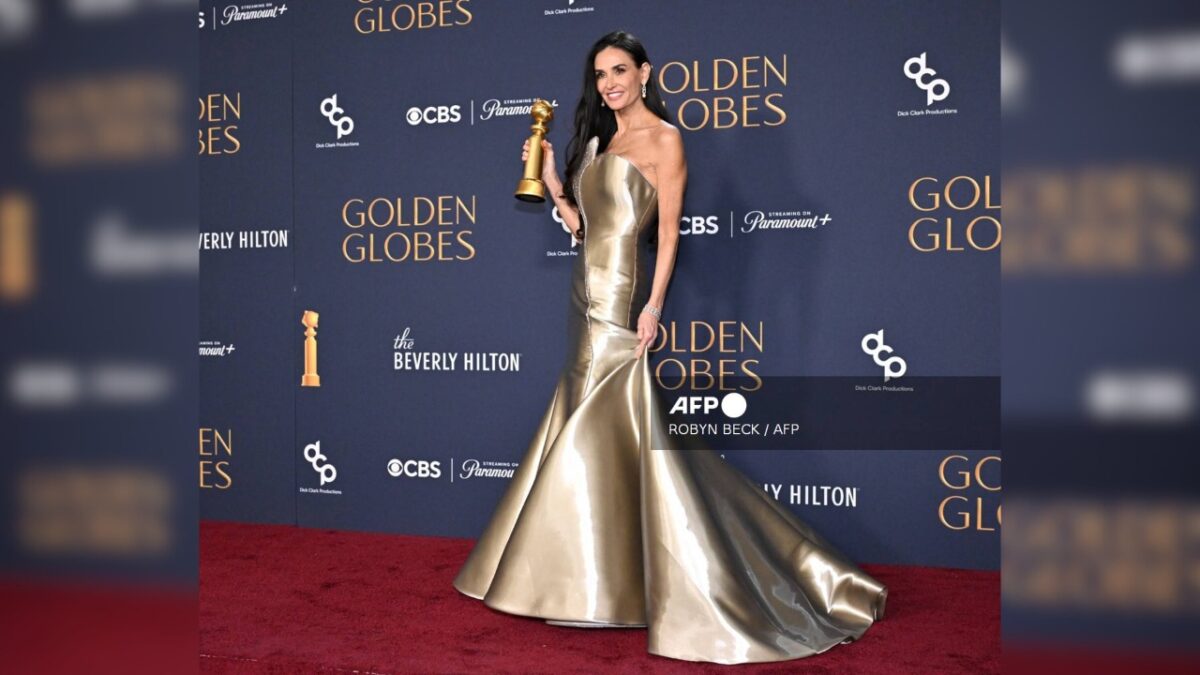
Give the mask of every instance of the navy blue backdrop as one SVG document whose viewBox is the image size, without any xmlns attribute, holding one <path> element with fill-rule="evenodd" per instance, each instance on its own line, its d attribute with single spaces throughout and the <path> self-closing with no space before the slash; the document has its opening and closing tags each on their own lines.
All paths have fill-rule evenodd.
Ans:
<svg viewBox="0 0 1200 675">
<path fill-rule="evenodd" d="M 837 406 L 814 407 L 833 430 L 878 430 L 869 440 L 790 449 L 738 450 L 725 456 L 859 561 L 997 568 L 1000 530 L 999 392 L 999 3 L 950 0 L 848 3 L 839 0 L 734 2 L 580 0 L 331 0 L 202 4 L 198 147 L 201 158 L 201 419 L 197 449 L 203 518 L 472 538 L 481 531 L 550 398 L 564 355 L 569 273 L 578 253 L 551 207 L 513 199 L 534 97 L 557 103 L 550 135 L 562 164 L 589 46 L 604 33 L 623 28 L 643 39 L 674 124 L 683 130 L 689 173 L 679 254 L 654 361 L 665 374 L 751 370 L 764 379 L 803 380 L 820 401 L 836 389 Z M 303 386 L 306 311 L 315 312 L 318 386 Z M 863 351 L 863 336 L 881 330 L 892 352 L 877 359 Z M 400 369 L 432 353 L 455 369 Z M 902 357 L 907 372 L 884 381 L 888 356 Z M 887 408 L 908 423 L 895 437 Z M 962 432 L 948 440 L 934 432 L 945 425 Z"/>
</svg>

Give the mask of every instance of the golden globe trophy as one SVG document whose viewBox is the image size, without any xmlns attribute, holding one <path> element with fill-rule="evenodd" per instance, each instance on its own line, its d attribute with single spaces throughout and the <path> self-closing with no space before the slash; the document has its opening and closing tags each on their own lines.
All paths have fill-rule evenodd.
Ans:
<svg viewBox="0 0 1200 675">
<path fill-rule="evenodd" d="M 311 309 L 303 312 L 301 323 L 305 326 L 304 357 L 304 373 L 302 377 L 301 386 L 306 387 L 320 387 L 320 377 L 317 371 L 317 348 L 316 333 L 319 323 L 319 314 Z"/>
<path fill-rule="evenodd" d="M 522 201 L 539 203 L 545 201 L 546 186 L 540 178 L 542 171 L 544 157 L 541 143 L 547 131 L 546 123 L 553 118 L 553 106 L 548 102 L 542 99 L 536 99 L 531 108 L 531 115 L 536 122 L 531 126 L 532 134 L 529 139 L 529 152 L 524 167 L 523 177 L 519 181 L 514 197 Z"/>
</svg>

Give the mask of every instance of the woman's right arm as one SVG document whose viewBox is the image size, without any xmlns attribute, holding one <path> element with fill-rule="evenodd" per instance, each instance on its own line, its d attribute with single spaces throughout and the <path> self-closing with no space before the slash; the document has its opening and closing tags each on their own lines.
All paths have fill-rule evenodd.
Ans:
<svg viewBox="0 0 1200 675">
<path fill-rule="evenodd" d="M 563 194 L 563 190 L 561 182 L 556 180 L 553 184 L 547 183 L 547 189 L 552 196 L 554 204 L 558 208 L 559 214 L 577 240 L 582 238 L 579 236 L 580 228 L 580 216 L 577 208 L 569 202 Z"/>
<path fill-rule="evenodd" d="M 542 142 L 543 152 L 543 168 L 542 179 L 553 202 L 558 209 L 561 217 L 577 240 L 581 240 L 580 234 L 580 216 L 577 208 L 569 202 L 563 194 L 563 184 L 558 174 L 552 145 L 543 138 Z M 523 149 L 521 161 L 526 161 L 528 154 L 528 140 L 526 140 Z"/>
</svg>

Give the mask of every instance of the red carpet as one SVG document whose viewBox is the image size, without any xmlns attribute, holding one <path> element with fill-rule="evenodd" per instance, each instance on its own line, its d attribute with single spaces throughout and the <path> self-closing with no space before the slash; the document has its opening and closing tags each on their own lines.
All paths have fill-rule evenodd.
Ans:
<svg viewBox="0 0 1200 675">
<path fill-rule="evenodd" d="M 994 673 L 1000 670 L 1000 573 L 913 567 L 868 565 L 863 568 L 889 587 L 888 616 L 857 642 L 805 660 L 731 667 L 677 661 L 647 654 L 644 629 L 577 629 L 549 626 L 540 621 L 496 612 L 454 590 L 450 583 L 471 547 L 470 540 L 341 532 L 291 527 L 205 522 L 201 524 L 200 641 L 202 673 L 249 673 L 353 672 L 364 673 L 594 673 L 600 671 L 672 673 L 713 672 L 764 673 Z"/>
</svg>

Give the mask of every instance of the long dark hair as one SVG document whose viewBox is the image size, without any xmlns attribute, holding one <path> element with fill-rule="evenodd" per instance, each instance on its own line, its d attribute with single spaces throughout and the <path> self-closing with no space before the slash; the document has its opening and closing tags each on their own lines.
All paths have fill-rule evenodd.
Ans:
<svg viewBox="0 0 1200 675">
<path fill-rule="evenodd" d="M 592 136 L 599 136 L 597 152 L 604 152 L 617 129 L 615 114 L 610 108 L 601 107 L 601 99 L 597 91 L 595 73 L 595 56 L 607 47 L 618 47 L 631 55 L 638 69 L 649 61 L 646 49 L 638 38 L 625 31 L 614 31 L 600 38 L 589 51 L 585 62 L 582 91 L 575 113 L 575 123 L 573 136 L 566 148 L 566 177 L 564 183 L 564 195 L 573 204 L 577 204 L 573 178 L 580 167 L 587 144 Z M 663 120 L 669 122 L 669 115 L 656 83 L 653 71 L 646 85 L 647 94 L 643 101 L 648 109 Z"/>
</svg>

